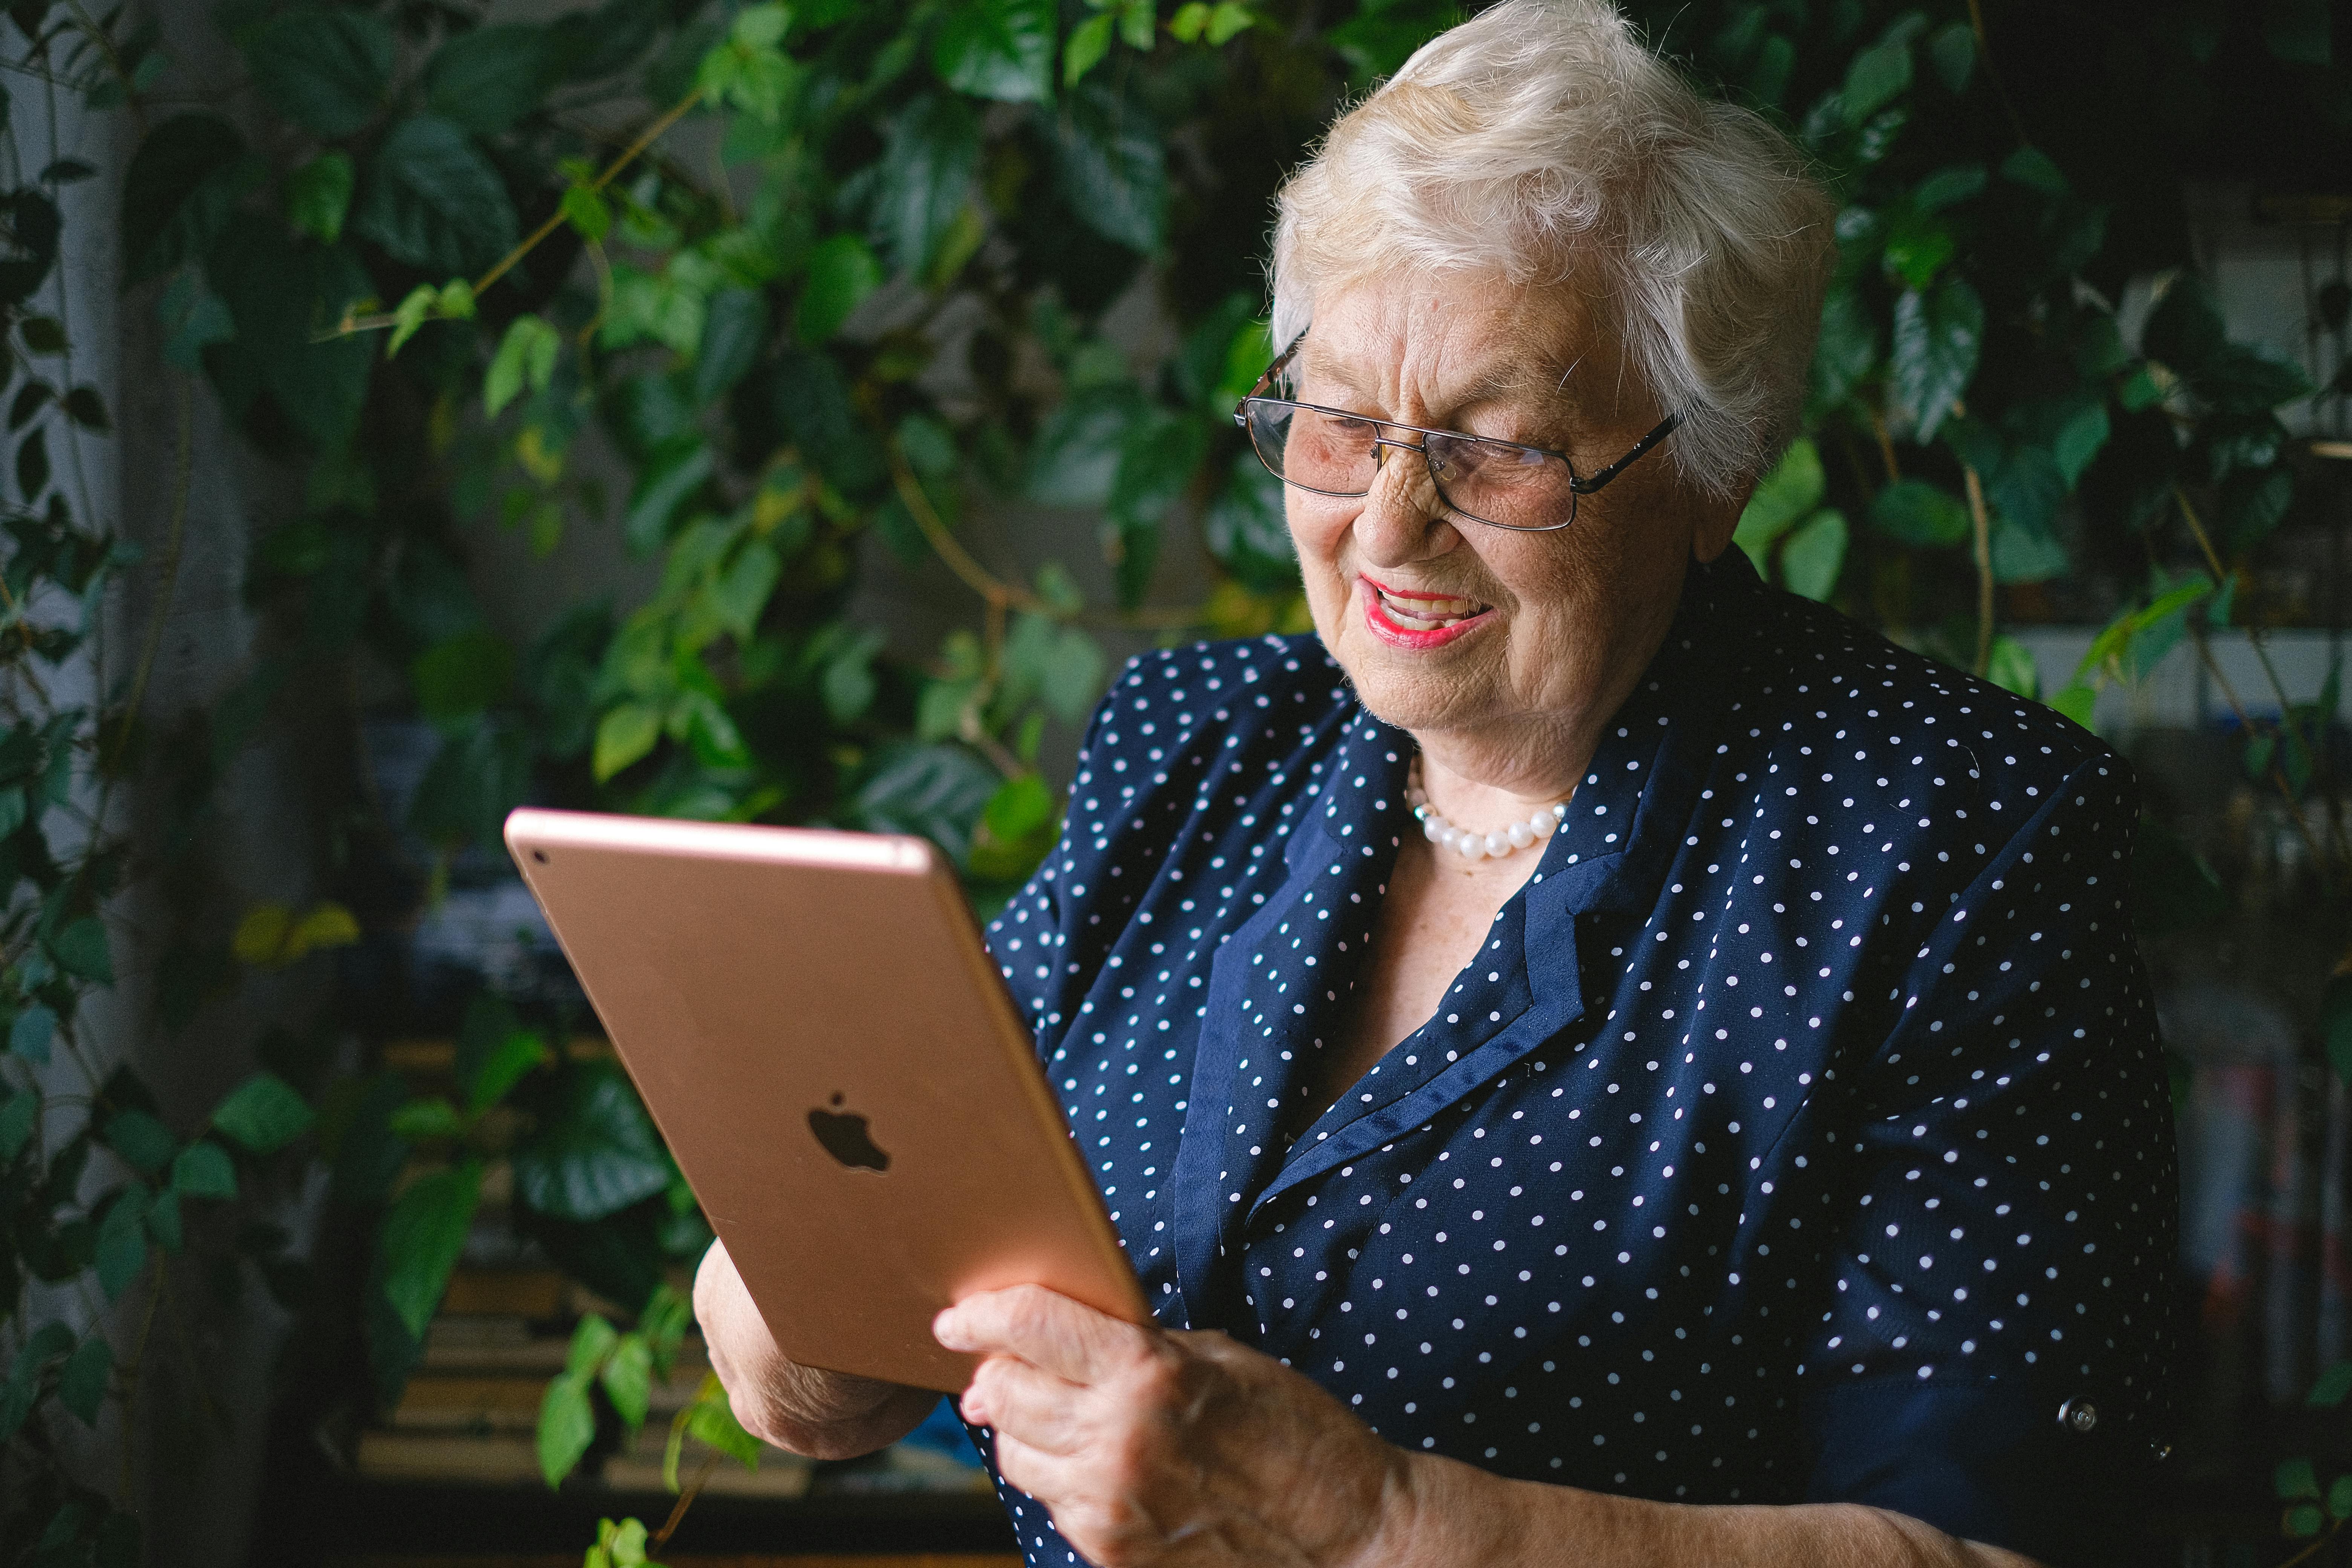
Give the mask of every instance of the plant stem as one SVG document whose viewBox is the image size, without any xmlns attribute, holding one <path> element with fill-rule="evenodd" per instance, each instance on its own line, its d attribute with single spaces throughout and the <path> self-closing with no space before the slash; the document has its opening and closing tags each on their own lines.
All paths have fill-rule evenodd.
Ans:
<svg viewBox="0 0 2352 1568">
<path fill-rule="evenodd" d="M 151 606 L 150 620 L 111 747 L 101 747 L 97 763 L 101 778 L 101 798 L 93 824 L 93 835 L 103 826 L 106 788 L 130 735 L 165 632 L 169 608 L 173 596 L 182 559 L 185 524 L 192 487 L 194 386 L 192 379 L 183 377 L 173 478 L 163 557 L 159 573 L 155 604 Z"/>
<path fill-rule="evenodd" d="M 681 1522 L 689 1507 L 705 1485 L 719 1457 L 718 1451 L 714 1450 L 706 1455 L 689 1483 L 681 1492 L 665 1523 L 648 1542 L 649 1551 L 659 1552 Z"/>
<path fill-rule="evenodd" d="M 1987 77 L 2021 146 L 2031 146 L 2032 140 L 2014 105 L 2001 83 L 1993 60 L 1979 0 L 1967 0 L 1969 19 Z"/>
<path fill-rule="evenodd" d="M 649 124 L 586 188 L 599 192 L 701 100 L 700 89 L 696 89 Z M 477 300 L 567 220 L 560 200 L 555 211 L 469 286 Z M 361 332 L 385 329 L 394 325 L 398 318 L 390 311 L 366 316 L 348 316 L 312 341 L 327 341 Z"/>
<path fill-rule="evenodd" d="M 902 454 L 892 450 L 892 473 L 898 497 L 936 553 L 958 578 L 999 613 L 1010 607 L 1057 620 L 1131 629 L 1176 629 L 1202 624 L 1202 610 L 1192 606 L 1145 606 L 1107 615 L 1062 612 L 1023 586 L 999 579 L 968 552 L 950 532 L 928 499 Z"/>
<path fill-rule="evenodd" d="M 1988 674 L 1994 626 L 1995 583 L 1990 561 L 1989 514 L 1979 475 L 1973 467 L 1963 463 L 1962 468 L 1971 522 L 1973 557 L 1978 576 L 1977 632 L 1974 669 L 1980 678 Z"/>
</svg>

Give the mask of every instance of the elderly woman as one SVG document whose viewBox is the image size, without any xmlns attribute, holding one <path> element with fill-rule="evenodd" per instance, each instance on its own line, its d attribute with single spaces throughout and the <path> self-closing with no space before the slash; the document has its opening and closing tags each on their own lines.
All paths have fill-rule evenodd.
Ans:
<svg viewBox="0 0 2352 1568">
<path fill-rule="evenodd" d="M 1034 1288 L 968 1299 L 939 1318 L 940 1342 L 986 1358 L 964 1399 L 1032 1564 L 1302 1564 L 2077 1563 L 2127 1551 L 2114 1508 L 2158 1448 L 2176 1192 L 2163 1075 L 2124 906 L 2136 810 L 2126 768 L 2081 729 L 1765 586 L 1728 542 L 1747 495 L 1791 436 L 1831 248 L 1829 206 L 1782 141 L 1750 114 L 1694 97 L 1599 0 L 1507 0 L 1433 42 L 1333 131 L 1282 194 L 1275 274 L 1277 361 L 1240 416 L 1286 494 L 1317 637 L 1194 647 L 1138 660 L 1115 686 L 1087 736 L 1062 844 L 990 935 L 1160 1325 L 1138 1330 Z M 714 1358 L 748 1426 L 803 1453 L 860 1453 L 905 1432 L 933 1397 L 786 1363 L 715 1247 L 697 1293 Z"/>
</svg>

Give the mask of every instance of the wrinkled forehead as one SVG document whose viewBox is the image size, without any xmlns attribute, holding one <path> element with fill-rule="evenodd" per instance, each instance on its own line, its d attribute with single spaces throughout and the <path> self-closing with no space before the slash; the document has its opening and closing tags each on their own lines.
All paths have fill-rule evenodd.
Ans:
<svg viewBox="0 0 2352 1568">
<path fill-rule="evenodd" d="M 1546 413 L 1607 415 L 1627 394 L 1624 361 L 1594 303 L 1571 284 L 1517 285 L 1490 275 L 1401 280 L 1371 279 L 1318 292 L 1312 323 L 1293 362 L 1292 373 L 1309 398 L 1408 417 L 1407 407 L 1432 417 L 1498 404 Z"/>
</svg>

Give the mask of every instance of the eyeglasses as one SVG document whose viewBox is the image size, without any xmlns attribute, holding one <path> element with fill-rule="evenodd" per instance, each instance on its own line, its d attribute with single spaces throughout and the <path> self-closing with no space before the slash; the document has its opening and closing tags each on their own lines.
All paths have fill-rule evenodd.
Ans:
<svg viewBox="0 0 2352 1568">
<path fill-rule="evenodd" d="M 1444 430 L 1414 426 L 1267 394 L 1291 389 L 1291 365 L 1306 336 L 1303 331 L 1272 363 L 1234 414 L 1265 467 L 1286 484 L 1317 494 L 1351 499 L 1369 493 L 1382 461 L 1383 448 L 1421 453 L 1438 497 L 1450 510 L 1472 521 L 1519 532 L 1566 529 L 1574 520 L 1578 497 L 1598 491 L 1674 431 L 1684 419 L 1679 411 L 1663 420 L 1620 459 L 1588 478 L 1580 478 L 1565 452 Z M 1420 436 L 1418 443 L 1392 438 L 1397 431 Z"/>
</svg>

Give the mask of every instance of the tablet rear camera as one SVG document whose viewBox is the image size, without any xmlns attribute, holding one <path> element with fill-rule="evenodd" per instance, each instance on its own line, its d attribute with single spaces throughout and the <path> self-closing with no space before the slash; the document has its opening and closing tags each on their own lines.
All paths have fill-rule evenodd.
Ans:
<svg viewBox="0 0 2352 1568">
<path fill-rule="evenodd" d="M 543 850 L 535 848 L 530 851 L 532 859 L 536 862 L 541 864 L 547 864 L 550 858 Z"/>
</svg>

